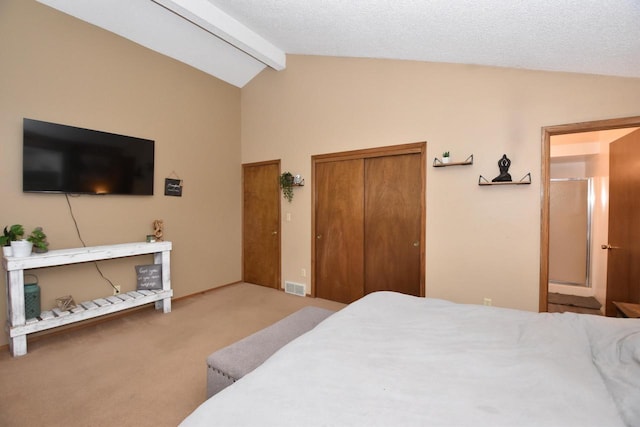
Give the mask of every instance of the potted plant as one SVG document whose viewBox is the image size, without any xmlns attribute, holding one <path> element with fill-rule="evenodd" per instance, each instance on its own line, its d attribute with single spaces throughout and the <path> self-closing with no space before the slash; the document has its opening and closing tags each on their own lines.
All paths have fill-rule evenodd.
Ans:
<svg viewBox="0 0 640 427">
<path fill-rule="evenodd" d="M 36 227 L 31 233 L 28 237 L 27 240 L 33 244 L 33 251 L 36 253 L 45 253 L 48 251 L 48 247 L 49 243 L 48 243 L 46 234 L 43 231 L 43 227 Z"/>
<path fill-rule="evenodd" d="M 18 224 L 13 225 L 4 227 L 3 235 L 0 238 L 0 244 L 3 248 L 3 254 L 6 256 L 12 256 L 13 254 L 11 247 L 11 242 L 17 241 L 21 239 L 24 235 L 24 229 L 22 225 Z"/>
<path fill-rule="evenodd" d="M 289 172 L 285 172 L 280 175 L 280 188 L 282 189 L 283 195 L 290 203 L 293 197 L 293 189 L 294 179 L 293 175 Z"/>
<path fill-rule="evenodd" d="M 450 162 L 450 152 L 448 151 L 443 152 L 442 163 L 446 164 Z"/>
</svg>

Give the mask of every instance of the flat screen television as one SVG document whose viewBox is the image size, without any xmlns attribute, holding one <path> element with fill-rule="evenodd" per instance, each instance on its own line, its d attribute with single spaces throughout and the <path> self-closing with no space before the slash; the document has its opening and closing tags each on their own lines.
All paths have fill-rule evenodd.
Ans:
<svg viewBox="0 0 640 427">
<path fill-rule="evenodd" d="M 154 179 L 154 141 L 150 140 L 24 118 L 23 123 L 23 192 L 32 192 L 90 194 L 153 195 Z"/>
</svg>

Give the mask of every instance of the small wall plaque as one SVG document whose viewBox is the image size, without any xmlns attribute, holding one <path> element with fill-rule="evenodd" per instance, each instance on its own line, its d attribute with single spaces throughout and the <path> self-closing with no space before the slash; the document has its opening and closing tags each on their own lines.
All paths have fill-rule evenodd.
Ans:
<svg viewBox="0 0 640 427">
<path fill-rule="evenodd" d="M 135 266 L 137 277 L 137 290 L 158 290 L 162 289 L 162 264 L 151 264 L 149 265 L 141 265 Z"/>
<path fill-rule="evenodd" d="M 165 178 L 165 196 L 171 196 L 182 197 L 182 180 L 178 179 L 169 178 Z"/>
</svg>

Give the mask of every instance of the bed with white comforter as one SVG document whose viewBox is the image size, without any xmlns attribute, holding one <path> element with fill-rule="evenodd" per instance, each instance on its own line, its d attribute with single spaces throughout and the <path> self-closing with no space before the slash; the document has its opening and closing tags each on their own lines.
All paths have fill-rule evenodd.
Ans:
<svg viewBox="0 0 640 427">
<path fill-rule="evenodd" d="M 354 302 L 284 347 L 253 372 L 205 402 L 183 421 L 182 426 L 475 426 L 595 427 L 640 426 L 640 320 L 611 318 L 567 313 L 536 313 L 492 307 L 458 304 L 442 300 L 419 298 L 391 292 L 376 292 Z"/>
</svg>

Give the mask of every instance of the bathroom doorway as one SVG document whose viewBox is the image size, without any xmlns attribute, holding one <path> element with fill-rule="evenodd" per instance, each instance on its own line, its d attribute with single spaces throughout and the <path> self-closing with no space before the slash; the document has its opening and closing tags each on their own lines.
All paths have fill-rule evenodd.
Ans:
<svg viewBox="0 0 640 427">
<path fill-rule="evenodd" d="M 549 305 L 557 290 L 555 286 L 565 287 L 560 291 L 571 296 L 595 298 L 599 305 L 604 306 L 607 301 L 607 264 L 611 255 L 609 239 L 609 147 L 611 143 L 638 129 L 640 125 L 640 117 L 625 118 L 547 127 L 543 128 L 542 158 L 543 162 L 542 173 L 543 182 L 541 224 L 540 311 L 550 311 Z M 567 282 L 583 282 L 588 286 L 582 286 L 571 283 L 562 283 L 553 276 L 550 258 L 551 230 L 551 196 L 552 178 L 591 178 L 592 210 L 591 215 L 591 239 L 588 249 L 582 247 L 580 251 L 585 254 L 584 267 L 584 280 L 567 280 Z M 563 163 L 561 176 L 552 173 L 553 163 Z M 582 172 L 576 174 L 576 167 Z M 587 262 L 587 254 L 590 258 Z M 610 310 L 606 314 L 611 315 Z"/>
</svg>

